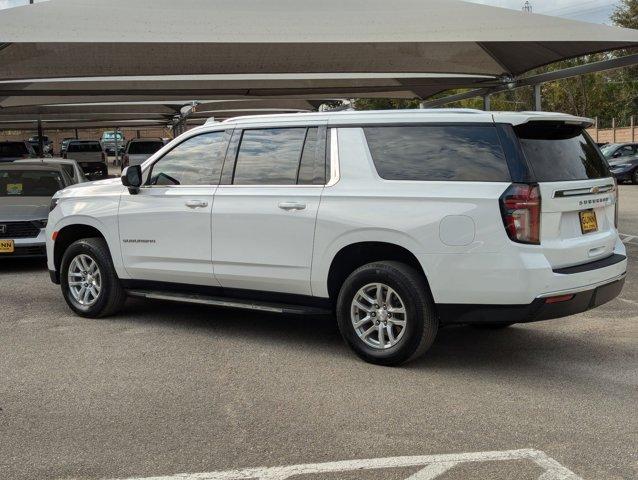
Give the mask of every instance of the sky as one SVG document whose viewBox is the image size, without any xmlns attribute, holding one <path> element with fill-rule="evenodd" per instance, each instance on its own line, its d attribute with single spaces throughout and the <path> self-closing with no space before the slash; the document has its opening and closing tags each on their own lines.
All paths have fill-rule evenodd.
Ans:
<svg viewBox="0 0 638 480">
<path fill-rule="evenodd" d="M 609 18 L 614 6 L 618 2 L 615 0 L 530 0 L 535 13 L 550 15 L 597 23 L 609 23 Z M 514 9 L 521 10 L 524 0 L 466 0 L 471 2 Z M 0 9 L 7 8 L 15 6 L 28 4 L 28 0 L 0 0 Z M 36 0 L 36 2 L 47 0 Z"/>
</svg>

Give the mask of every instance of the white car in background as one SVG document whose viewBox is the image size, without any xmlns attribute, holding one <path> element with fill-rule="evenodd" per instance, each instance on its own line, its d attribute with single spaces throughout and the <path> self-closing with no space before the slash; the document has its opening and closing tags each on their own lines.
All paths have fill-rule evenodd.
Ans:
<svg viewBox="0 0 638 480">
<path fill-rule="evenodd" d="M 127 145 L 123 156 L 122 169 L 128 166 L 135 165 L 140 165 L 163 147 L 165 144 L 164 140 L 160 138 L 140 138 L 130 140 Z"/>
<path fill-rule="evenodd" d="M 46 255 L 45 244 L 45 230 L 52 196 L 57 192 L 73 184 L 72 179 L 68 176 L 60 165 L 34 164 L 23 164 L 18 162 L 0 164 L 0 259 L 22 257 L 42 257 Z"/>
<path fill-rule="evenodd" d="M 18 160 L 12 163 L 17 163 L 39 165 L 56 165 L 61 166 L 67 175 L 72 179 L 73 183 L 83 183 L 88 181 L 77 161 L 71 159 L 57 158 L 48 158 L 44 159 L 26 159 Z"/>
<path fill-rule="evenodd" d="M 63 156 L 64 159 L 72 159 L 78 162 L 84 173 L 88 177 L 106 178 L 108 175 L 108 167 L 106 161 L 106 155 L 100 142 L 95 140 L 71 140 L 68 144 L 65 152 Z"/>
<path fill-rule="evenodd" d="M 95 318 L 116 313 L 129 296 L 285 313 L 335 312 L 343 338 L 358 355 L 370 362 L 393 366 L 419 356 L 431 346 L 440 325 L 471 324 L 491 328 L 563 317 L 600 306 L 621 294 L 627 270 L 626 251 L 617 231 L 617 188 L 604 158 L 585 130 L 593 121 L 568 115 L 537 112 L 490 112 L 442 109 L 381 112 L 341 112 L 243 117 L 188 130 L 141 165 L 128 166 L 120 178 L 70 187 L 54 196 L 47 229 L 48 268 L 70 308 L 80 315 Z"/>
</svg>

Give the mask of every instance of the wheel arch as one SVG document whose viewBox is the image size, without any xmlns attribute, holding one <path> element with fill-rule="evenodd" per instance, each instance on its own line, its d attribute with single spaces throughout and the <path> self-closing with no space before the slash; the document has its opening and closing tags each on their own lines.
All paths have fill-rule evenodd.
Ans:
<svg viewBox="0 0 638 480">
<path fill-rule="evenodd" d="M 64 253 L 72 243 L 83 238 L 101 238 L 105 240 L 108 246 L 108 240 L 99 227 L 86 223 L 72 223 L 66 225 L 58 230 L 55 239 L 53 251 L 53 260 L 55 268 L 55 271 L 59 272 Z"/>
<path fill-rule="evenodd" d="M 381 241 L 363 241 L 349 244 L 341 248 L 332 259 L 327 276 L 327 291 L 331 301 L 335 302 L 342 285 L 348 276 L 358 268 L 369 263 L 380 261 L 397 261 L 409 265 L 422 275 L 431 293 L 427 275 L 417 257 L 410 250 L 403 246 L 394 243 Z"/>
</svg>

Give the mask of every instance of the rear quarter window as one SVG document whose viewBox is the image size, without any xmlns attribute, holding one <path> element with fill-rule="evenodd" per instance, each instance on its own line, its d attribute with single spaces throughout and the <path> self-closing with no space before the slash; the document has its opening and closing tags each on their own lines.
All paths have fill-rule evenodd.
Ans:
<svg viewBox="0 0 638 480">
<path fill-rule="evenodd" d="M 441 126 L 397 126 L 365 127 L 364 131 L 375 166 L 380 177 L 389 180 L 426 181 L 462 181 L 509 182 L 511 178 L 496 128 L 492 125 L 449 125 Z"/>
<path fill-rule="evenodd" d="M 514 128 L 519 138 L 525 156 L 538 182 L 548 182 L 582 180 L 602 178 L 611 176 L 607 164 L 594 143 L 582 127 L 552 122 L 531 122 Z"/>
</svg>

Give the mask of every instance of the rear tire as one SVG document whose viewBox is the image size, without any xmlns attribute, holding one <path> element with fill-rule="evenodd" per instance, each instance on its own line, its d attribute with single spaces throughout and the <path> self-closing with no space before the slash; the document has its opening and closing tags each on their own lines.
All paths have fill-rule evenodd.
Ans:
<svg viewBox="0 0 638 480">
<path fill-rule="evenodd" d="M 62 259 L 60 273 L 60 284 L 65 301 L 74 312 L 81 316 L 91 318 L 99 318 L 114 314 L 121 309 L 126 299 L 126 294 L 120 283 L 115 271 L 107 244 L 103 238 L 88 238 L 79 240 L 70 245 L 65 252 Z"/>
<path fill-rule="evenodd" d="M 364 265 L 352 273 L 345 281 L 340 290 L 336 308 L 338 325 L 343 338 L 359 357 L 370 363 L 387 366 L 395 366 L 417 358 L 427 351 L 435 340 L 438 329 L 438 319 L 428 286 L 422 274 L 406 264 L 392 261 L 383 261 Z"/>
</svg>

